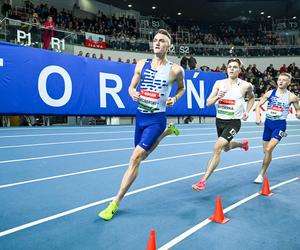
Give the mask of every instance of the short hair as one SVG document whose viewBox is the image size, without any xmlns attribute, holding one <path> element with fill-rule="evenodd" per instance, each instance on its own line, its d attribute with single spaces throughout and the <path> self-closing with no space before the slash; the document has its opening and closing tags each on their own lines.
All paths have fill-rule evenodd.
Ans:
<svg viewBox="0 0 300 250">
<path fill-rule="evenodd" d="M 228 60 L 227 65 L 229 65 L 229 63 L 233 62 L 237 62 L 239 65 L 240 68 L 243 64 L 242 61 L 238 58 L 232 58 Z"/>
<path fill-rule="evenodd" d="M 170 40 L 171 42 L 172 39 L 170 34 L 167 30 L 163 29 L 159 29 L 157 32 L 157 34 L 162 34 L 168 37 Z"/>
<path fill-rule="evenodd" d="M 279 76 L 281 75 L 284 76 L 288 77 L 289 81 L 289 83 L 292 79 L 292 75 L 290 73 L 282 72 L 284 73 L 280 73 Z"/>
</svg>

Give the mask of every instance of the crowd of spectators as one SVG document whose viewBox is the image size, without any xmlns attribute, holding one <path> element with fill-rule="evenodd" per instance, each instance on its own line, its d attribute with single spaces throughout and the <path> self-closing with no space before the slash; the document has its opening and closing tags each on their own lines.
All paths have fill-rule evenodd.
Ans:
<svg viewBox="0 0 300 250">
<path fill-rule="evenodd" d="M 274 68 L 273 64 L 270 64 L 265 70 L 261 71 L 257 68 L 256 64 L 250 64 L 246 67 L 242 65 L 241 69 L 240 78 L 249 82 L 253 84 L 255 94 L 256 98 L 260 98 L 264 93 L 273 88 L 276 88 L 276 82 L 279 74 L 285 72 L 289 73 L 293 76 L 292 82 L 289 86 L 288 89 L 293 92 L 300 97 L 300 69 L 296 66 L 295 61 L 288 66 L 284 64 L 278 69 Z M 197 69 L 202 71 L 213 72 L 222 72 L 226 73 L 227 68 L 225 64 L 221 65 L 223 66 L 218 66 L 214 69 L 211 68 L 205 65 L 202 65 L 198 67 L 194 65 L 191 67 L 187 67 L 184 69 Z M 181 59 L 186 58 L 189 60 L 189 58 L 185 56 Z M 180 64 L 182 65 L 182 59 Z"/>
<path fill-rule="evenodd" d="M 279 74 L 286 72 L 291 74 L 293 78 L 291 83 L 288 88 L 289 90 L 293 92 L 300 97 L 300 69 L 296 66 L 295 62 L 288 65 L 284 64 L 279 68 L 275 69 L 272 63 L 265 70 L 261 71 L 257 68 L 256 64 L 249 64 L 246 68 L 243 64 L 241 67 L 241 72 L 239 76 L 240 78 L 249 82 L 253 84 L 254 92 L 256 98 L 260 98 L 264 93 L 271 89 L 276 88 L 276 82 Z M 222 72 L 226 73 L 227 68 L 225 63 L 222 65 L 215 68 L 211 68 L 205 65 L 197 66 L 197 60 L 191 55 L 181 57 L 180 65 L 185 69 L 189 70 L 199 70 L 207 72 Z M 86 57 L 112 61 L 111 57 L 104 58 L 104 56 L 101 52 L 98 58 L 94 52 L 92 55 L 88 52 L 84 55 L 82 51 L 79 51 L 78 56 L 84 56 Z M 131 60 L 129 59 L 123 60 L 122 58 L 118 58 L 117 62 L 121 62 L 135 64 L 137 63 L 136 59 Z"/>
<path fill-rule="evenodd" d="M 300 54 L 299 48 L 286 48 L 274 50 L 271 45 L 291 45 L 275 32 L 272 31 L 272 24 L 270 19 L 261 19 L 259 20 L 251 20 L 218 24 L 214 25 L 202 25 L 195 23 L 180 23 L 170 20 L 165 20 L 175 42 L 179 44 L 188 44 L 192 47 L 190 52 L 199 55 L 219 55 L 228 56 L 231 52 L 226 48 L 222 45 L 235 46 L 234 55 L 239 56 L 244 55 L 248 56 L 269 55 L 291 55 Z M 50 15 L 53 20 L 54 27 L 58 29 L 84 34 L 86 32 L 105 35 L 108 48 L 138 51 L 149 51 L 149 41 L 140 35 L 139 28 L 139 22 L 132 16 L 127 16 L 118 17 L 114 15 L 109 18 L 100 11 L 93 18 L 82 18 L 76 17 L 74 13 L 79 7 L 75 4 L 72 10 L 67 10 L 63 9 L 59 11 L 53 6 L 50 7 L 45 3 L 35 6 L 28 0 L 24 1 L 25 5 L 22 10 L 10 5 L 7 0 L 1 9 L 3 15 L 7 15 L 12 18 L 24 21 L 30 21 L 34 15 L 39 19 L 38 23 L 45 24 Z M 260 50 L 254 49 L 250 46 L 262 46 Z M 85 39 L 81 39 L 82 44 Z"/>
</svg>

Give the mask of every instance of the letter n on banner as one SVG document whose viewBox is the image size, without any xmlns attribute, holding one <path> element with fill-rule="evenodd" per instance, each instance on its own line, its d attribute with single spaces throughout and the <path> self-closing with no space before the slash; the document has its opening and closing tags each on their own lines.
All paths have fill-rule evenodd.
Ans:
<svg viewBox="0 0 300 250">
<path fill-rule="evenodd" d="M 193 108 L 192 103 L 192 96 L 194 97 L 199 107 L 199 108 L 203 109 L 204 107 L 205 96 L 204 95 L 204 81 L 202 80 L 199 81 L 199 92 L 201 93 L 198 93 L 196 89 L 192 80 L 188 79 L 187 82 L 187 95 L 188 109 L 192 109 Z"/>
</svg>

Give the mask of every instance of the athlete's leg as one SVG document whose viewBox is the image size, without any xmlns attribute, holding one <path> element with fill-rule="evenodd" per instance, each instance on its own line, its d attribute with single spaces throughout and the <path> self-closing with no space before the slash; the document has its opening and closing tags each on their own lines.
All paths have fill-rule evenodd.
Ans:
<svg viewBox="0 0 300 250">
<path fill-rule="evenodd" d="M 269 166 L 272 159 L 272 153 L 274 149 L 277 145 L 279 142 L 279 140 L 274 138 L 272 138 L 268 143 L 264 143 L 264 157 L 261 170 L 260 169 L 259 175 L 265 176 L 263 175 L 266 173 L 267 169 Z"/>
<path fill-rule="evenodd" d="M 231 150 L 235 148 L 242 148 L 247 151 L 249 146 L 248 145 L 248 140 L 245 140 L 241 142 L 234 141 L 230 141 L 230 143 L 224 147 L 224 151 L 227 152 L 230 150 Z"/>
<path fill-rule="evenodd" d="M 138 173 L 139 167 L 142 160 L 147 157 L 147 154 L 145 150 L 138 145 L 137 145 L 133 152 L 131 157 L 130 160 L 129 166 L 124 175 L 117 195 L 113 201 L 109 203 L 108 207 L 103 210 L 98 214 L 101 218 L 105 220 L 109 220 L 112 219 L 113 215 L 117 212 L 119 204 L 130 187 L 136 178 Z"/>
<path fill-rule="evenodd" d="M 119 191 L 115 199 L 113 200 L 115 201 L 118 206 L 125 194 L 128 190 L 136 178 L 138 174 L 139 167 L 141 163 L 141 161 L 145 159 L 148 155 L 146 151 L 138 145 L 134 150 L 130 159 L 129 166 L 124 175 L 121 183 Z"/>
<path fill-rule="evenodd" d="M 229 144 L 229 142 L 225 139 L 223 137 L 219 137 L 217 141 L 214 146 L 213 154 L 209 161 L 208 160 L 207 169 L 205 173 L 205 174 L 198 183 L 192 185 L 192 188 L 196 190 L 197 191 L 201 191 L 205 189 L 206 182 L 218 165 L 220 161 L 220 157 L 221 153 L 225 146 Z"/>
<path fill-rule="evenodd" d="M 202 178 L 201 180 L 206 182 L 218 165 L 220 161 L 220 158 L 222 150 L 225 146 L 229 144 L 229 142 L 225 139 L 221 137 L 220 136 L 214 146 L 213 153 L 212 157 L 211 158 L 208 163 L 207 169 L 205 174 Z"/>
<path fill-rule="evenodd" d="M 177 136 L 178 136 L 180 132 L 179 131 L 175 126 L 174 124 L 170 124 L 163 132 L 156 141 L 153 145 L 148 152 L 148 154 L 149 154 L 154 151 L 159 144 L 163 138 L 169 135 L 174 134 Z"/>
<path fill-rule="evenodd" d="M 278 121 L 280 122 L 274 121 L 270 121 L 266 119 L 265 124 L 265 126 L 263 134 L 263 145 L 264 157 L 261 169 L 257 177 L 253 182 L 259 184 L 263 182 L 263 177 L 265 174 L 269 166 L 272 159 L 272 153 L 274 149 L 280 141 L 285 134 L 286 126 L 286 122 L 284 121 Z"/>
</svg>

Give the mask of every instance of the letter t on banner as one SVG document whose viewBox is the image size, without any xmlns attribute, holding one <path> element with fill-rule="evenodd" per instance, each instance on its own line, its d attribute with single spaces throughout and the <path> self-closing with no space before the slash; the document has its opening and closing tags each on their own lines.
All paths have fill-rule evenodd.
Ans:
<svg viewBox="0 0 300 250">
<path fill-rule="evenodd" d="M 120 108 L 125 108 L 125 107 L 118 94 L 116 94 L 122 90 L 122 82 L 121 78 L 117 75 L 116 74 L 102 73 L 100 72 L 99 76 L 100 78 L 100 107 L 102 108 L 106 108 L 107 106 L 106 94 L 110 94 L 116 103 L 119 109 Z M 108 88 L 106 85 L 106 81 L 108 80 L 111 80 L 116 82 L 116 87 L 112 88 Z"/>
</svg>

